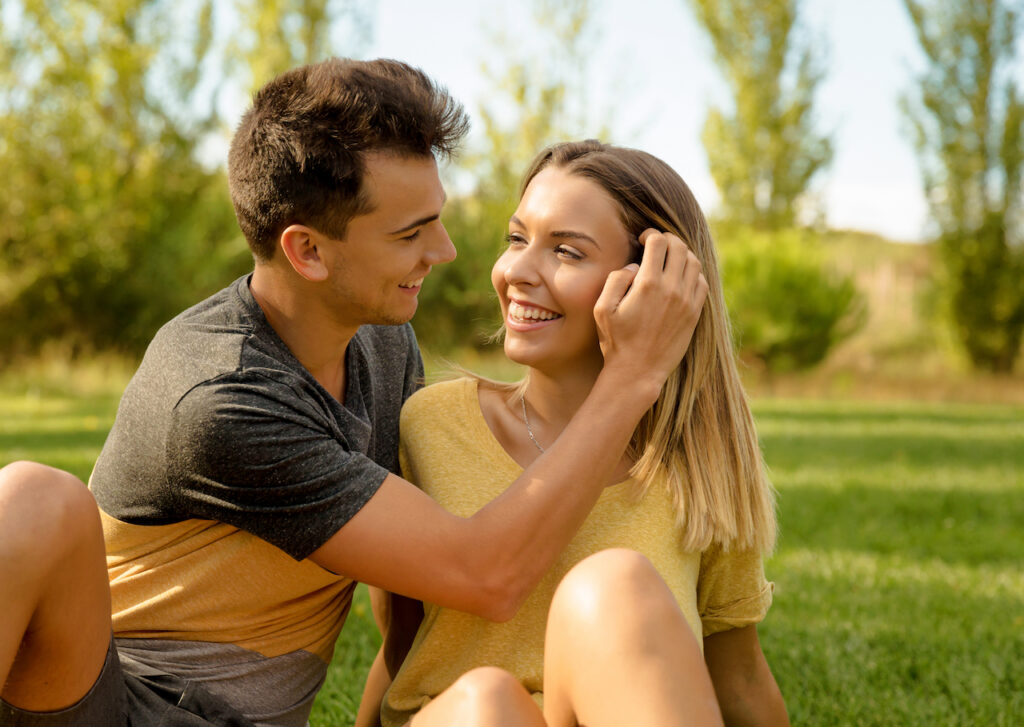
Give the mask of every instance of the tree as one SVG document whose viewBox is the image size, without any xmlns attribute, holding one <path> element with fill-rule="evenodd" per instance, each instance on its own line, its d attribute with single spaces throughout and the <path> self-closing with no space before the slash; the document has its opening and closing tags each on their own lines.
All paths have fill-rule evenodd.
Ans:
<svg viewBox="0 0 1024 727">
<path fill-rule="evenodd" d="M 927 64 L 915 89 L 904 97 L 904 109 L 912 127 L 919 154 L 925 191 L 938 229 L 938 250 L 944 273 L 940 288 L 948 316 L 974 367 L 995 372 L 1010 372 L 1020 351 L 1024 321 L 1024 197 L 1022 178 L 1024 154 L 1024 100 L 1013 74 L 1014 47 L 1018 37 L 1020 17 L 1010 4 L 999 0 L 975 0 L 971 2 L 904 0 Z"/>
<path fill-rule="evenodd" d="M 223 130 L 224 122 L 217 116 L 216 94 L 224 84 L 250 85 L 267 79 L 249 76 L 249 61 L 265 55 L 260 73 L 326 54 L 329 22 L 356 4 L 319 0 L 236 1 L 231 14 L 214 13 L 214 0 L 182 4 L 156 0 L 22 0 L 5 5 L 0 30 L 0 174 L 4 187 L 0 216 L 0 346 L 6 364 L 18 353 L 34 353 L 48 340 L 61 339 L 77 352 L 112 348 L 138 353 L 161 323 L 251 268 L 251 257 L 235 222 L 222 167 L 204 165 L 199 153 L 204 139 Z M 254 44 L 218 42 L 228 29 L 215 27 L 219 18 L 226 18 L 237 38 L 255 38 L 268 27 L 283 29 Z"/>
<path fill-rule="evenodd" d="M 745 357 L 757 361 L 769 373 L 807 369 L 823 361 L 834 346 L 857 331 L 865 321 L 866 309 L 851 277 L 830 270 L 823 258 L 821 242 L 808 230 L 760 231 L 748 230 L 734 230 L 728 243 L 721 246 L 721 272 L 728 306 L 739 348 Z"/>
<path fill-rule="evenodd" d="M 780 229 L 794 224 L 797 207 L 815 174 L 830 162 L 832 154 L 831 138 L 814 133 L 813 105 L 815 92 L 824 72 L 810 43 L 800 37 L 797 21 L 800 0 L 690 0 L 698 19 L 710 37 L 718 63 L 732 92 L 733 113 L 712 107 L 704 126 L 703 139 L 711 171 L 722 198 L 721 216 L 730 222 L 762 229 Z"/>
<path fill-rule="evenodd" d="M 348 55 L 357 55 L 362 45 L 372 39 L 371 0 L 232 0 L 239 27 L 227 49 L 234 79 L 245 80 L 249 90 L 256 90 L 276 75 L 293 67 L 323 60 L 330 56 L 340 41 L 335 37 L 343 28 L 348 31 L 343 43 Z"/>
<path fill-rule="evenodd" d="M 191 292 L 213 285 L 214 263 L 233 260 L 227 246 L 237 236 L 220 172 L 206 170 L 194 159 L 195 139 L 212 127 L 212 117 L 186 119 L 179 109 L 194 102 L 196 70 L 211 48 L 212 3 L 200 3 L 192 20 L 195 30 L 189 40 L 172 46 L 169 3 L 120 0 L 106 2 L 23 0 L 11 26 L 3 28 L 0 55 L 0 175 L 6 187 L 0 221 L 0 343 L 10 361 L 14 352 L 35 350 L 47 339 L 64 338 L 77 350 L 113 347 L 136 350 L 147 340 L 154 327 L 192 300 Z"/>
<path fill-rule="evenodd" d="M 450 198 L 443 219 L 458 250 L 457 262 L 437 268 L 420 295 L 420 308 L 413 324 L 426 347 L 442 351 L 469 344 L 483 349 L 502 323 L 490 281 L 490 270 L 501 249 L 510 217 L 517 204 L 519 181 L 530 160 L 546 145 L 560 140 L 606 135 L 608 124 L 588 117 L 585 90 L 586 54 L 594 39 L 595 0 L 533 0 L 531 42 L 537 44 L 524 49 L 520 43 L 500 33 L 492 33 L 491 49 L 506 49 L 496 65 L 488 61 L 482 66 L 490 91 L 478 111 L 484 129 L 480 141 L 462 157 L 459 172 L 475 179 L 467 191 Z"/>
</svg>

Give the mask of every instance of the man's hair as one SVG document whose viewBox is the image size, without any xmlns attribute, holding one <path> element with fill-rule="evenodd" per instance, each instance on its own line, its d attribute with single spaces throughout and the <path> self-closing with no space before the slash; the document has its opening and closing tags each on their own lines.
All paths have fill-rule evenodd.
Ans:
<svg viewBox="0 0 1024 727">
<path fill-rule="evenodd" d="M 395 60 L 360 61 L 338 58 L 289 70 L 272 80 L 256 93 L 252 108 L 244 115 L 234 136 L 228 157 L 228 174 L 231 196 L 238 222 L 257 261 L 272 259 L 279 234 L 290 224 L 305 224 L 335 239 L 342 238 L 352 217 L 372 211 L 373 202 L 363 188 L 366 153 L 380 151 L 412 156 L 451 156 L 468 129 L 468 118 L 461 105 L 420 70 Z"/>
</svg>

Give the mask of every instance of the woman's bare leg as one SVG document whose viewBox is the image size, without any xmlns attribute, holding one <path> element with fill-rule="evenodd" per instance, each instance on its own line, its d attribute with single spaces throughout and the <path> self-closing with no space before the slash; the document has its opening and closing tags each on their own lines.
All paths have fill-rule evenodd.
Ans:
<svg viewBox="0 0 1024 727">
<path fill-rule="evenodd" d="M 545 644 L 544 713 L 549 727 L 564 727 L 581 724 L 591 727 L 630 725 L 634 727 L 686 725 L 723 725 L 711 681 L 697 642 L 666 584 L 645 556 L 625 549 L 604 550 L 580 562 L 566 576 L 555 593 L 548 619 Z"/>
<path fill-rule="evenodd" d="M 511 674 L 495 667 L 481 667 L 466 673 L 416 715 L 410 723 L 411 727 L 533 727 L 544 727 L 545 723 L 541 712 L 526 690 Z"/>
<path fill-rule="evenodd" d="M 107 577 L 103 536 L 97 505 L 84 483 L 67 473 L 35 463 L 19 462 L 0 469 L 0 665 L 0 694 L 6 702 L 26 710 L 51 711 L 75 704 L 91 688 L 103 666 L 109 644 L 111 625 L 110 595 Z"/>
</svg>

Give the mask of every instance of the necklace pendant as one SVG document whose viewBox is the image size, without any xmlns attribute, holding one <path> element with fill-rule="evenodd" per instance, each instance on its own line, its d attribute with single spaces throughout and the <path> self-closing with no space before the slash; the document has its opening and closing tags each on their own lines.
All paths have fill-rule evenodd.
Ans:
<svg viewBox="0 0 1024 727">
<path fill-rule="evenodd" d="M 528 415 L 525 399 L 525 393 L 521 398 L 521 402 L 523 417 L 528 435 L 531 441 L 542 454 L 546 451 L 535 438 Z"/>
</svg>

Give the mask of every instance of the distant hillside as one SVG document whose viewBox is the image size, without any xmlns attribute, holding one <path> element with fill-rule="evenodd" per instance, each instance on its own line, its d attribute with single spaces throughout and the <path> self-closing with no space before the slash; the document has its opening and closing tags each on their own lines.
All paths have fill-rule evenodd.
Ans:
<svg viewBox="0 0 1024 727">
<path fill-rule="evenodd" d="M 833 363 L 863 371 L 904 366 L 945 368 L 948 364 L 946 346 L 940 342 L 943 334 L 935 323 L 930 301 L 935 261 L 930 245 L 895 242 L 876 234 L 846 230 L 835 230 L 824 233 L 823 242 L 826 253 L 838 271 L 852 275 L 868 306 L 868 317 L 863 328 L 833 354 Z"/>
</svg>

